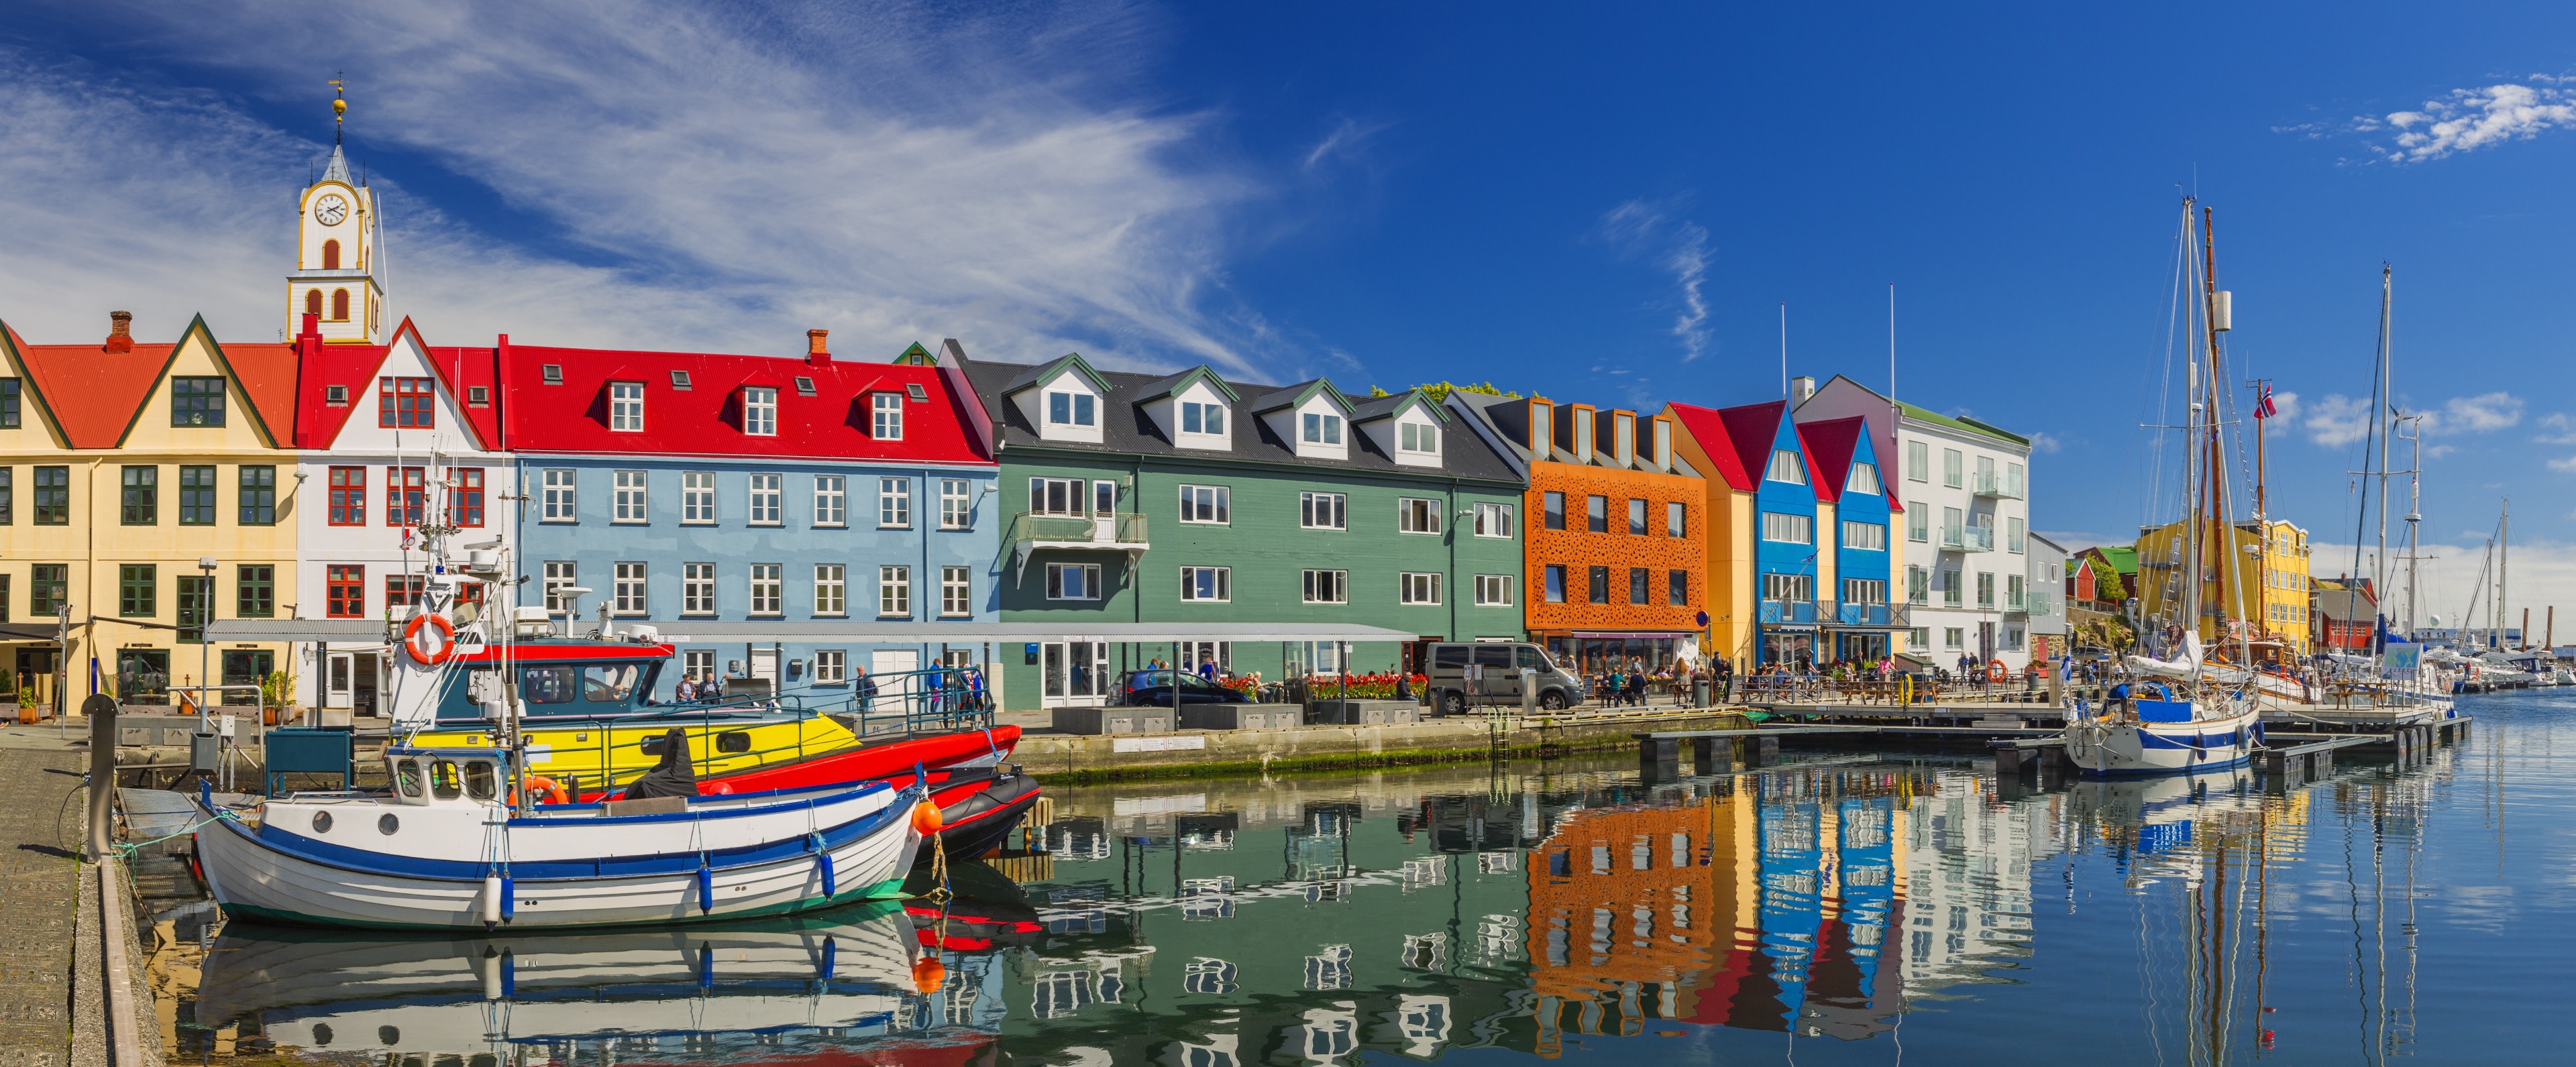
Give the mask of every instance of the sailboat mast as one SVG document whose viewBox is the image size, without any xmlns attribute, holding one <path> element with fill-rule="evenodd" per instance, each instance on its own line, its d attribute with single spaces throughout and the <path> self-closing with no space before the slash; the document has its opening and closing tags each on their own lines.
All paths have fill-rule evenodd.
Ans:
<svg viewBox="0 0 2576 1067">
<path fill-rule="evenodd" d="M 2408 420 L 2414 423 L 2413 432 L 2410 436 L 2413 458 L 2410 464 L 2410 504 L 2407 516 L 2407 592 L 2406 630 L 2409 641 L 2415 640 L 2418 569 L 2418 557 L 2420 549 L 2420 533 L 2421 415 Z"/>
<path fill-rule="evenodd" d="M 2372 592 L 2375 606 L 2385 598 L 2387 566 L 2386 557 L 2389 434 L 2394 430 L 2393 408 L 2392 331 L 2391 307 L 2393 291 L 2392 268 L 2383 261 L 2383 296 L 2378 359 L 2382 402 L 2374 413 L 2374 419 L 2383 426 L 2379 436 L 2379 510 L 2377 554 L 2374 558 Z"/>
<path fill-rule="evenodd" d="M 2216 350 L 2216 293 L 2214 283 L 2214 226 L 2209 209 L 2202 207 L 2204 265 L 2201 351 L 2193 353 L 2190 399 L 2192 414 L 2187 421 L 2195 437 L 2201 433 L 2205 419 L 2211 428 L 2209 443 L 2214 444 L 2214 409 L 2203 403 L 2203 359 L 2213 357 Z M 2186 555 L 2185 596 L 2182 623 L 2188 633 L 2197 633 L 2201 611 L 2206 508 L 2212 499 L 2207 488 L 2215 470 L 2205 468 L 2189 481 L 2186 527 L 2189 542 Z M 2204 463 L 2207 468 L 2215 468 L 2215 457 L 2203 451 L 2203 441 L 2193 440 L 2188 462 Z M 2209 376 L 2214 376 L 2214 367 L 2208 367 Z"/>
<path fill-rule="evenodd" d="M 2497 551 L 2496 584 L 2491 609 L 2493 620 L 2490 627 L 2490 644 L 2502 648 L 2501 625 L 2506 618 L 2507 574 L 2509 567 L 2509 497 L 2501 500 L 2501 505 Z"/>
</svg>

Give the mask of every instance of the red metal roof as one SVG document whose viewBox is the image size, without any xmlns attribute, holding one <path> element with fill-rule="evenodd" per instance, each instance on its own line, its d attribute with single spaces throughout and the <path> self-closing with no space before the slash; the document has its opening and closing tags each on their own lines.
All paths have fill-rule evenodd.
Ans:
<svg viewBox="0 0 2576 1067">
<path fill-rule="evenodd" d="M 1677 402 L 1669 405 L 1670 410 L 1718 469 L 1714 473 L 1722 477 L 1733 490 L 1750 491 L 1755 487 L 1733 442 L 1733 435 L 1719 410 Z"/>
<path fill-rule="evenodd" d="M 1813 483 L 1817 499 L 1838 503 L 1848 478 L 1859 435 L 1866 426 L 1866 419 L 1855 417 L 1797 424 L 1796 429 L 1810 465 L 1817 475 Z"/>
<path fill-rule="evenodd" d="M 6 337 L 21 359 L 30 383 L 73 449 L 107 449 L 116 448 L 165 373 L 179 342 L 135 342 L 128 352 L 111 352 L 101 343 L 63 344 L 27 344 L 11 329 Z M 287 343 L 213 343 L 219 365 L 226 366 L 278 446 L 293 447 L 296 347 Z M 203 328 L 199 319 L 188 330 Z"/>
<path fill-rule="evenodd" d="M 745 355 L 585 349 L 516 345 L 503 338 L 492 352 L 501 383 L 501 429 L 508 448 L 534 452 L 617 453 L 984 464 L 995 462 L 971 428 L 967 407 L 981 401 L 951 392 L 938 367 Z M 879 442 L 871 436 L 870 393 L 905 394 L 907 386 L 920 386 L 928 402 L 905 402 L 903 439 Z M 646 396 L 645 430 L 619 433 L 608 428 L 608 382 L 640 381 Z M 778 389 L 778 433 L 773 436 L 753 436 L 741 430 L 741 389 L 748 384 Z M 673 370 L 689 372 L 690 389 L 675 389 L 670 377 Z M 546 384 L 544 366 L 561 367 L 561 385 Z M 802 396 L 793 381 L 812 378 L 816 395 Z"/>
</svg>

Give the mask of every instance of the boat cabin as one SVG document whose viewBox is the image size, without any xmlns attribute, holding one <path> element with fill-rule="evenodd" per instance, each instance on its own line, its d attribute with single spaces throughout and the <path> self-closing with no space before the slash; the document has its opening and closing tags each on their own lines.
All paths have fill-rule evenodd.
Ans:
<svg viewBox="0 0 2576 1067">
<path fill-rule="evenodd" d="M 652 698 L 659 673 L 675 655 L 671 645 L 603 641 L 535 641 L 512 646 L 507 668 L 520 693 L 522 722 L 612 718 L 660 710 Z M 436 701 L 435 721 L 440 725 L 482 724 L 489 718 L 476 694 L 498 692 L 487 678 L 504 671 L 500 646 L 488 645 L 455 654 L 447 663 L 463 677 L 464 684 L 443 685 Z"/>
<path fill-rule="evenodd" d="M 425 750 L 390 748 L 385 757 L 395 800 L 402 805 L 419 806 L 456 802 L 479 804 L 505 803 L 509 795 L 505 753 L 497 750 Z"/>
</svg>

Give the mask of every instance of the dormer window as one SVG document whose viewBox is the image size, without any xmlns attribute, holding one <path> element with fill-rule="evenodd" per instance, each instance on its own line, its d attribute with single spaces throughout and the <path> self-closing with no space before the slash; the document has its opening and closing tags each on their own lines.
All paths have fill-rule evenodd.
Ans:
<svg viewBox="0 0 2576 1067">
<path fill-rule="evenodd" d="M 349 393 L 347 385 L 328 385 L 326 389 L 326 404 L 330 406 L 346 406 L 349 402 Z"/>
<path fill-rule="evenodd" d="M 563 372 L 560 364 L 543 364 L 541 370 L 543 383 L 550 385 L 559 385 L 563 383 Z"/>
<path fill-rule="evenodd" d="M 807 376 L 795 376 L 793 382 L 798 396 L 817 396 L 814 380 Z"/>
<path fill-rule="evenodd" d="M 1225 405 L 1216 403 L 1184 402 L 1179 405 L 1180 411 L 1181 431 L 1185 433 L 1221 436 L 1227 434 Z"/>
<path fill-rule="evenodd" d="M 872 418 L 871 425 L 871 435 L 874 440 L 899 441 L 903 436 L 903 396 L 893 393 L 873 393 L 871 397 Z"/>
<path fill-rule="evenodd" d="M 743 432 L 750 435 L 773 436 L 777 434 L 777 411 L 778 391 L 773 387 L 761 387 L 745 386 L 743 390 Z"/>
<path fill-rule="evenodd" d="M 685 370 L 671 370 L 670 375 L 671 386 L 674 390 L 685 391 L 692 389 L 690 373 Z"/>
<path fill-rule="evenodd" d="M 1048 423 L 1056 425 L 1090 427 L 1096 425 L 1096 400 L 1091 394 L 1066 391 L 1054 391 L 1047 394 Z"/>
<path fill-rule="evenodd" d="M 1772 455 L 1766 474 L 1767 480 L 1784 482 L 1803 485 L 1807 483 L 1805 468 L 1797 452 L 1785 449 L 1776 449 Z"/>
<path fill-rule="evenodd" d="M 469 406 L 480 408 L 489 406 L 489 391 L 487 386 L 468 386 L 468 400 Z"/>
<path fill-rule="evenodd" d="M 1405 422 L 1399 424 L 1399 449 L 1404 452 L 1432 455 L 1439 454 L 1439 432 L 1437 426 Z"/>
<path fill-rule="evenodd" d="M 225 425 L 225 381 L 222 377 L 207 376 L 203 377 L 171 377 L 171 426 L 220 427 Z"/>
<path fill-rule="evenodd" d="M 380 378 L 379 405 L 379 425 L 383 428 L 434 428 L 433 381 L 427 377 L 384 376 Z"/>
<path fill-rule="evenodd" d="M 644 385 L 640 382 L 611 382 L 610 387 L 610 430 L 621 432 L 641 432 L 644 428 L 644 408 L 645 402 Z"/>
<path fill-rule="evenodd" d="M 912 402 L 921 403 L 928 401 L 926 389 L 922 384 L 912 383 L 905 386 L 906 395 Z"/>
<path fill-rule="evenodd" d="M 1864 462 L 1852 464 L 1845 489 L 1846 492 L 1875 495 L 1882 491 L 1878 474 L 1874 464 Z"/>
<path fill-rule="evenodd" d="M 1301 423 L 1302 427 L 1301 438 L 1305 443 L 1338 446 L 1342 444 L 1342 416 L 1335 414 L 1310 412 L 1302 415 Z"/>
</svg>

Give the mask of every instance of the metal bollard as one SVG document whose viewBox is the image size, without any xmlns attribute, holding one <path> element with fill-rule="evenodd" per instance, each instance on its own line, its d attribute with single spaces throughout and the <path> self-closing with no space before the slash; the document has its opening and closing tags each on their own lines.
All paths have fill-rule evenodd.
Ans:
<svg viewBox="0 0 2576 1067">
<path fill-rule="evenodd" d="M 117 704 L 115 698 L 102 694 L 93 694 L 82 703 L 82 712 L 90 721 L 90 763 L 88 809 L 88 860 L 100 863 L 112 851 L 113 807 L 118 749 Z"/>
</svg>

